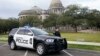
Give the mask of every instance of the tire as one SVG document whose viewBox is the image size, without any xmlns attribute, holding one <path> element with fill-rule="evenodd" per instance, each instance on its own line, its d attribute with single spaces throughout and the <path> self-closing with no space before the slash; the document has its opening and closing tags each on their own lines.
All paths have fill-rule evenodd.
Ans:
<svg viewBox="0 0 100 56">
<path fill-rule="evenodd" d="M 64 39 L 64 49 L 68 49 L 68 44 L 66 39 Z"/>
<path fill-rule="evenodd" d="M 36 50 L 38 55 L 40 56 L 44 56 L 46 52 L 45 46 L 41 43 L 37 45 Z"/>
<path fill-rule="evenodd" d="M 54 53 L 60 53 L 62 51 L 60 50 L 61 51 L 57 51 Z"/>
<path fill-rule="evenodd" d="M 66 44 L 66 49 L 68 49 L 68 45 L 67 40 L 65 44 Z"/>
<path fill-rule="evenodd" d="M 17 47 L 14 41 L 12 40 L 10 43 L 10 49 L 13 50 L 17 49 Z"/>
</svg>

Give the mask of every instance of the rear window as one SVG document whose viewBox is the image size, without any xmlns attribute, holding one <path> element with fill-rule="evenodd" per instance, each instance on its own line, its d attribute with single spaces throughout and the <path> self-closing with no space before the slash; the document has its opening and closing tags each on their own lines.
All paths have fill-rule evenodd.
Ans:
<svg viewBox="0 0 100 56">
<path fill-rule="evenodd" d="M 10 35 L 14 35 L 18 29 L 19 28 L 15 28 L 14 30 L 13 28 L 9 34 Z"/>
</svg>

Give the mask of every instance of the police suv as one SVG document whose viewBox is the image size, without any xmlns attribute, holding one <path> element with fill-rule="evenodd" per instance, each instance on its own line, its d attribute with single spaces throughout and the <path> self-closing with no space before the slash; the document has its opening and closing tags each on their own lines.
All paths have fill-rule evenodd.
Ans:
<svg viewBox="0 0 100 56">
<path fill-rule="evenodd" d="M 62 50 L 67 48 L 67 43 L 66 39 L 52 35 L 51 35 L 45 31 L 41 29 L 33 27 L 19 27 L 21 28 L 16 28 L 12 29 L 10 33 L 9 34 L 8 39 L 8 43 L 11 50 L 14 50 L 18 48 L 19 47 L 23 47 L 32 49 L 36 50 L 39 55 L 41 56 L 47 53 L 48 52 L 54 52 L 52 51 L 56 52 L 60 52 Z"/>
</svg>

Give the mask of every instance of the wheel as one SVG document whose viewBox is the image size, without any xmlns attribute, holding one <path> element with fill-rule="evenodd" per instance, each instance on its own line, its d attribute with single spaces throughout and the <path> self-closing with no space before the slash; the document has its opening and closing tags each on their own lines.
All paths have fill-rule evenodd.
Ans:
<svg viewBox="0 0 100 56">
<path fill-rule="evenodd" d="M 11 41 L 10 44 L 10 48 L 11 50 L 15 50 L 17 47 L 14 41 Z"/>
<path fill-rule="evenodd" d="M 58 51 L 55 51 L 55 53 L 60 53 L 61 51 L 62 50 Z"/>
<path fill-rule="evenodd" d="M 40 43 L 40 44 L 37 45 L 36 50 L 39 56 L 44 56 L 44 55 L 46 51 L 45 50 L 45 46 L 44 45 Z"/>
<path fill-rule="evenodd" d="M 66 40 L 66 49 L 68 49 L 68 44 Z"/>
<path fill-rule="evenodd" d="M 66 39 L 64 39 L 64 49 L 68 49 L 68 44 Z"/>
</svg>

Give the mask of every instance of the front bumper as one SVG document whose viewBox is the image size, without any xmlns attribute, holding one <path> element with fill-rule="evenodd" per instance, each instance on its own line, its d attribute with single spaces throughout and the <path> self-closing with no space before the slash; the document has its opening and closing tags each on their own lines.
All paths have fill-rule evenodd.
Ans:
<svg viewBox="0 0 100 56">
<path fill-rule="evenodd" d="M 65 41 L 57 41 L 57 40 L 53 43 L 46 43 L 45 47 L 46 45 L 46 50 L 49 52 L 56 51 L 60 51 L 64 49 L 66 49 L 67 45 L 67 42 Z"/>
</svg>

